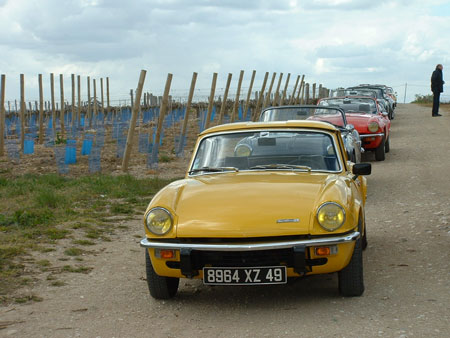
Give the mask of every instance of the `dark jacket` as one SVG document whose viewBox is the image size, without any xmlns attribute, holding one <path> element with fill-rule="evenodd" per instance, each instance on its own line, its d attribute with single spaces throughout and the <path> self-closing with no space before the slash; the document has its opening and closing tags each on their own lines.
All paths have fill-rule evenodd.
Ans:
<svg viewBox="0 0 450 338">
<path fill-rule="evenodd" d="M 444 83 L 443 78 L 442 71 L 440 68 L 436 67 L 436 68 L 433 72 L 431 78 L 431 88 L 432 92 L 436 92 L 440 93 L 443 92 L 443 85 Z"/>
</svg>

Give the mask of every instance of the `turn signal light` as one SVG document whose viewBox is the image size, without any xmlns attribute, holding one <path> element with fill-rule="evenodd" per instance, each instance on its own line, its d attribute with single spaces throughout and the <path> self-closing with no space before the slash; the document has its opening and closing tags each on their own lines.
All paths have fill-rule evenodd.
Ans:
<svg viewBox="0 0 450 338">
<path fill-rule="evenodd" d="M 155 256 L 159 258 L 166 259 L 170 259 L 175 258 L 175 250 L 155 249 Z"/>
<path fill-rule="evenodd" d="M 315 254 L 318 256 L 327 256 L 337 254 L 337 246 L 335 245 L 331 246 L 317 247 L 315 249 Z"/>
</svg>

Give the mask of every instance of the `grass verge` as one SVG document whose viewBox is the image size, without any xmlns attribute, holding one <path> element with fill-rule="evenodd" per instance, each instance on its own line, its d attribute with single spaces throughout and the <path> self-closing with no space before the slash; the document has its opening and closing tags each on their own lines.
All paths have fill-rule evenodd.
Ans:
<svg viewBox="0 0 450 338">
<path fill-rule="evenodd" d="M 129 176 L 96 175 L 77 178 L 65 178 L 55 174 L 39 175 L 25 175 L 18 177 L 11 177 L 8 172 L 0 172 L 0 205 L 2 206 L 0 216 L 0 304 L 15 300 L 9 296 L 13 291 L 21 287 L 28 280 L 24 275 L 25 267 L 24 262 L 26 255 L 33 251 L 45 252 L 53 250 L 47 246 L 67 237 L 75 237 L 72 244 L 85 245 L 94 245 L 96 240 L 108 240 L 113 231 L 108 222 L 107 217 L 120 215 L 127 216 L 137 213 L 141 214 L 142 210 L 156 192 L 169 183 L 171 180 L 154 179 L 140 179 Z M 64 251 L 65 256 L 78 256 L 83 254 L 84 250 L 73 247 Z M 65 266 L 62 271 L 85 273 L 91 268 Z M 33 263 L 39 272 L 50 266 L 50 261 L 40 260 Z M 85 239 L 78 239 L 74 232 L 82 234 Z M 15 302 L 20 302 L 24 299 L 17 298 Z"/>
</svg>

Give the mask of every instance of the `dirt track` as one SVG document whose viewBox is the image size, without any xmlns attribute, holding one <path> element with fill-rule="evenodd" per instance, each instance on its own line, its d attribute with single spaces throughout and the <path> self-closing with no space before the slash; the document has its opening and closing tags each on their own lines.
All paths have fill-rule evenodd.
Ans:
<svg viewBox="0 0 450 338">
<path fill-rule="evenodd" d="M 450 112 L 443 112 L 444 117 L 432 118 L 430 109 L 412 105 L 399 105 L 391 132 L 391 151 L 384 162 L 375 162 L 373 154 L 365 154 L 363 160 L 373 162 L 373 173 L 369 178 L 369 194 L 366 212 L 369 244 L 364 256 L 366 292 L 359 298 L 343 298 L 338 295 L 336 275 L 320 276 L 296 280 L 284 286 L 236 287 L 206 287 L 199 281 L 183 281 L 177 298 L 170 301 L 157 301 L 150 298 L 144 278 L 144 253 L 137 243 L 143 231 L 140 221 L 134 221 L 119 239 L 96 246 L 98 250 L 105 249 L 98 256 L 84 256 L 85 263 L 95 268 L 88 274 L 66 274 L 62 277 L 68 285 L 53 288 L 44 282 L 32 292 L 44 298 L 42 302 L 0 308 L 0 321 L 19 321 L 0 331 L 0 336 L 26 337 L 273 337 L 449 337 L 450 327 Z"/>
</svg>

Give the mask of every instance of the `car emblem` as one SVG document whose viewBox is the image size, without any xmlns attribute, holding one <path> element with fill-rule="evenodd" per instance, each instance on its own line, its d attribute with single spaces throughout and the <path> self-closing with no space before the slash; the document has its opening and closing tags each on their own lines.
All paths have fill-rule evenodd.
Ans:
<svg viewBox="0 0 450 338">
<path fill-rule="evenodd" d="M 277 223 L 299 223 L 300 220 L 297 218 L 293 219 L 279 219 L 278 218 Z"/>
</svg>

